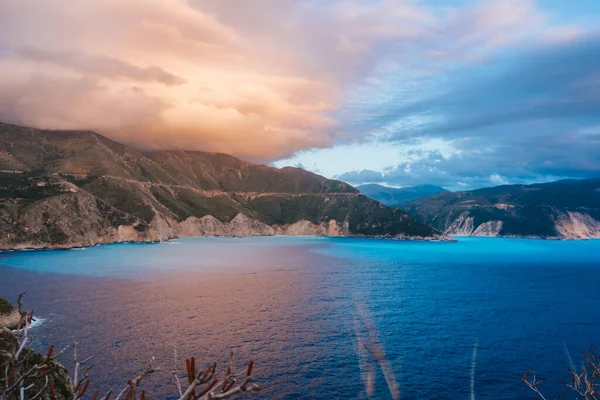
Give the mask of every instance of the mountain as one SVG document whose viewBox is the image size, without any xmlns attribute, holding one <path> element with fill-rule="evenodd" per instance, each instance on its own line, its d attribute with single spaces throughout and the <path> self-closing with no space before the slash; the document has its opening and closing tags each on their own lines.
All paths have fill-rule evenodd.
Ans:
<svg viewBox="0 0 600 400">
<path fill-rule="evenodd" d="M 600 238 L 600 178 L 581 180 L 563 180 L 549 183 L 528 185 L 508 185 L 461 192 L 447 192 L 414 201 L 404 205 L 404 209 L 420 221 L 451 235 L 502 236 L 555 238 Z"/>
<path fill-rule="evenodd" d="M 420 185 L 411 187 L 397 188 L 388 187 L 376 184 L 367 184 L 358 186 L 357 189 L 366 196 L 374 200 L 378 201 L 387 206 L 394 207 L 401 207 L 401 205 L 407 202 L 447 191 L 447 190 L 439 186 L 431 185 Z"/>
<path fill-rule="evenodd" d="M 143 154 L 92 131 L 48 131 L 0 123 L 0 228 L 3 234 L 0 240 L 0 249 L 37 248 L 65 248 L 126 241 L 160 241 L 182 236 L 311 235 L 446 239 L 439 232 L 416 221 L 403 211 L 391 209 L 367 198 L 350 185 L 314 174 L 301 169 L 288 167 L 280 169 L 249 163 L 226 154 L 191 151 L 160 151 Z"/>
</svg>

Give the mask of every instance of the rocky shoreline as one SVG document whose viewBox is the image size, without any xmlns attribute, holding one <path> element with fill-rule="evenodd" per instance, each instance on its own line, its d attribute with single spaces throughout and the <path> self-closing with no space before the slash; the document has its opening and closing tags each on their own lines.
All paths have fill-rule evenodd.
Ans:
<svg viewBox="0 0 600 400">
<path fill-rule="evenodd" d="M 21 315 L 17 309 L 6 299 L 0 296 L 0 331 L 4 328 L 13 329 L 17 329 L 21 319 Z"/>
<path fill-rule="evenodd" d="M 430 236 L 413 236 L 402 234 L 393 236 L 389 235 L 364 235 L 351 233 L 347 222 L 342 223 L 332 220 L 318 224 L 305 220 L 286 225 L 269 225 L 240 213 L 229 222 L 222 222 L 210 215 L 200 218 L 191 217 L 182 222 L 167 221 L 155 219 L 151 225 L 151 229 L 143 233 L 138 232 L 134 226 L 119 226 L 103 236 L 93 233 L 77 239 L 61 243 L 35 242 L 30 241 L 24 242 L 0 243 L 0 251 L 17 251 L 71 249 L 91 247 L 102 245 L 120 243 L 159 243 L 174 239 L 185 237 L 238 237 L 261 236 L 309 236 L 332 237 L 381 238 L 397 240 L 438 241 L 455 241 L 451 236 L 441 234 Z"/>
<path fill-rule="evenodd" d="M 142 240 L 120 241 L 106 242 L 82 245 L 80 243 L 72 244 L 60 244 L 60 245 L 44 243 L 28 244 L 26 243 L 7 248 L 5 247 L 0 247 L 0 252 L 13 252 L 20 251 L 24 252 L 31 251 L 71 250 L 83 249 L 100 246 L 115 244 L 158 244 L 181 238 L 192 237 L 212 237 L 225 238 L 260 237 L 286 236 L 290 237 L 297 236 L 328 237 L 358 238 L 369 239 L 381 239 L 403 241 L 445 242 L 456 242 L 457 240 L 448 236 L 430 236 L 426 237 L 396 236 L 376 236 L 354 235 L 338 236 L 316 235 L 295 235 L 278 234 L 274 235 L 206 235 L 184 236 L 178 236 L 163 240 Z"/>
<path fill-rule="evenodd" d="M 43 243 L 20 243 L 10 246 L 6 246 L 0 245 L 0 252 L 25 251 L 62 250 L 68 250 L 81 249 L 105 245 L 116 244 L 139 243 L 156 244 L 187 237 L 209 237 L 232 238 L 250 237 L 293 236 L 331 237 L 385 239 L 389 240 L 408 241 L 445 242 L 456 242 L 455 236 L 460 237 L 467 237 L 510 238 L 519 239 L 568 241 L 579 240 L 589 240 L 600 239 L 597 237 L 586 237 L 588 238 L 577 237 L 543 236 L 523 235 L 497 235 L 493 236 L 475 235 L 456 235 L 448 234 L 422 237 L 418 236 L 396 235 L 398 236 L 374 235 L 370 236 L 354 234 L 345 234 L 331 235 L 323 233 L 308 233 L 301 231 L 297 233 L 291 233 L 279 227 L 275 227 L 273 233 L 267 233 L 259 234 L 255 232 L 236 233 L 235 231 L 207 234 L 183 234 L 157 240 L 150 238 L 141 238 L 129 240 L 101 240 L 90 242 L 76 242 L 59 244 Z M 2 319 L 6 316 L 0 316 L 0 327 L 3 326 Z"/>
<path fill-rule="evenodd" d="M 522 239 L 541 240 L 564 241 L 570 241 L 591 240 L 600 239 L 599 237 L 571 237 L 553 236 L 531 235 L 498 235 L 492 236 L 468 234 L 467 235 L 457 234 L 451 234 L 451 236 L 456 237 L 482 237 L 487 238 Z"/>
<path fill-rule="evenodd" d="M 403 209 L 420 222 L 450 235 L 465 236 L 532 238 L 551 240 L 573 240 L 600 239 L 600 178 L 578 180 L 568 180 L 529 185 L 506 185 L 461 192 L 442 193 L 410 202 Z"/>
<path fill-rule="evenodd" d="M 5 328 L 11 329 L 12 330 L 17 328 L 20 321 L 21 316 L 18 310 L 13 310 L 10 314 L 0 315 L 0 329 Z"/>
</svg>

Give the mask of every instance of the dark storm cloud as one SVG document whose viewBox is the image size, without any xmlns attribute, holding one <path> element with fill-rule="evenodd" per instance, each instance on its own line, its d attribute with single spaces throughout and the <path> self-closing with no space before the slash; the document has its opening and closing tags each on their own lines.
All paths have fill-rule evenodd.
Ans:
<svg viewBox="0 0 600 400">
<path fill-rule="evenodd" d="M 371 110 L 363 113 L 364 117 L 352 125 L 355 129 L 384 133 L 390 141 L 401 142 L 425 137 L 446 139 L 460 153 L 445 158 L 438 154 L 402 164 L 384 174 L 384 181 L 397 185 L 428 183 L 454 187 L 458 184 L 470 187 L 502 183 L 525 182 L 563 177 L 585 178 L 600 175 L 600 35 L 594 34 L 572 41 L 550 44 L 489 62 L 485 65 L 453 72 L 442 79 L 432 77 L 434 83 L 423 83 L 423 91 L 414 100 L 403 93 L 383 104 L 373 102 Z M 354 173 L 343 175 L 350 177 L 359 176 Z M 369 176 L 367 172 L 361 171 L 360 176 Z"/>
<path fill-rule="evenodd" d="M 380 112 L 369 111 L 368 117 L 358 121 L 357 127 L 370 129 L 387 128 L 393 140 L 400 140 L 417 134 L 422 135 L 452 137 L 457 136 L 485 134 L 488 128 L 530 121 L 578 119 L 571 124 L 578 126 L 600 121 L 600 35 L 595 34 L 577 40 L 534 49 L 474 67 L 451 72 L 442 78 L 431 78 L 450 83 L 424 86 L 424 90 L 431 92 L 420 95 L 417 101 L 403 93 L 393 100 L 386 99 L 386 107 L 380 108 L 381 104 L 373 104 Z M 422 120 L 425 116 L 434 117 L 432 121 L 402 129 L 408 119 Z"/>
<path fill-rule="evenodd" d="M 600 126 L 597 133 L 533 135 L 524 135 L 511 141 L 499 142 L 490 147 L 486 138 L 473 138 L 459 144 L 460 154 L 445 158 L 439 151 L 422 152 L 418 161 L 402 163 L 382 173 L 368 170 L 350 172 L 340 175 L 339 179 L 355 184 L 367 182 L 377 182 L 397 186 L 411 186 L 426 183 L 442 186 L 452 190 L 458 190 L 505 184 L 520 183 L 524 184 L 568 178 L 588 178 L 600 176 Z"/>
</svg>

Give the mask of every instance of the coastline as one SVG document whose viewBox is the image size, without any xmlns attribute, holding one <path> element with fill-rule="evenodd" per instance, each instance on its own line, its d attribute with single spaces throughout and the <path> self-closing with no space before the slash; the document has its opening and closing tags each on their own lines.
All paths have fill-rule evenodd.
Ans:
<svg viewBox="0 0 600 400">
<path fill-rule="evenodd" d="M 339 238 L 386 239 L 386 240 L 401 241 L 440 242 L 452 243 L 459 241 L 455 238 L 467 238 L 471 237 L 495 239 L 521 239 L 538 240 L 561 241 L 575 241 L 600 240 L 600 237 L 588 237 L 584 238 L 578 237 L 544 236 L 528 235 L 500 235 L 492 236 L 470 235 L 453 235 L 445 234 L 427 237 L 403 235 L 392 236 L 388 235 L 369 235 L 371 236 L 356 234 L 324 235 L 314 234 L 310 235 L 300 234 L 253 234 L 249 235 L 184 235 L 172 237 L 162 240 L 125 240 L 103 241 L 88 244 L 76 243 L 59 244 L 43 243 L 20 243 L 10 247 L 0 247 L 0 253 L 5 252 L 14 252 L 67 250 L 83 250 L 89 248 L 108 245 L 121 244 L 155 244 L 166 243 L 177 239 L 194 237 L 215 238 L 224 238 L 237 239 L 247 237 L 297 237 L 304 236 L 308 237 Z"/>
<path fill-rule="evenodd" d="M 16 309 L 7 314 L 1 315 L 0 316 L 0 329 L 7 328 L 12 330 L 17 328 L 21 319 L 21 316 L 18 310 L 17 311 Z"/>
<path fill-rule="evenodd" d="M 539 240 L 562 241 L 575 241 L 596 240 L 600 239 L 600 237 L 594 236 L 585 237 L 575 236 L 571 237 L 563 236 L 554 236 L 532 235 L 469 235 L 455 235 L 449 234 L 450 236 L 455 237 L 467 237 L 488 238 L 492 239 L 496 238 L 513 239 L 524 239 Z"/>
<path fill-rule="evenodd" d="M 308 237 L 337 238 L 363 238 L 382 239 L 402 241 L 448 242 L 449 243 L 458 241 L 449 235 L 429 236 L 425 237 L 400 235 L 396 236 L 372 235 L 374 236 L 358 235 L 302 235 L 276 234 L 274 235 L 193 235 L 195 236 L 186 235 L 174 237 L 163 240 L 139 240 L 117 241 L 111 241 L 89 244 L 84 245 L 80 243 L 60 244 L 43 243 L 35 244 L 17 244 L 12 247 L 0 247 L 0 253 L 5 252 L 51 251 L 58 250 L 66 250 L 64 251 L 83 249 L 107 245 L 124 244 L 156 244 L 165 243 L 183 238 L 199 237 L 210 238 L 224 238 L 237 239 L 245 237 L 297 237 L 304 236 Z"/>
</svg>

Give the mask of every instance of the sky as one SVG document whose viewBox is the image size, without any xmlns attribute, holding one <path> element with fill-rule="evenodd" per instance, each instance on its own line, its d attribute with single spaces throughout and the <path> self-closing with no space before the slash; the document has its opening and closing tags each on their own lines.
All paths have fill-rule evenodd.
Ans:
<svg viewBox="0 0 600 400">
<path fill-rule="evenodd" d="M 50 129 L 91 129 L 141 150 L 178 149 L 226 152 L 247 160 L 278 166 L 296 166 L 353 184 L 376 183 L 398 187 L 435 183 L 454 191 L 503 184 L 542 182 L 565 178 L 600 177 L 600 0 L 337 0 L 52 0 L 0 0 L 0 121 Z"/>
</svg>

